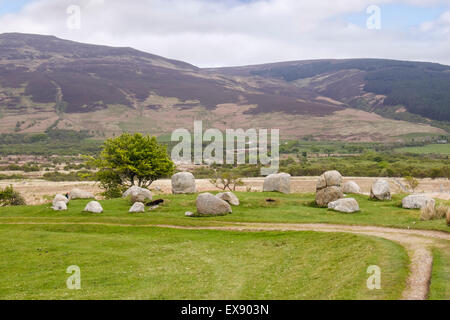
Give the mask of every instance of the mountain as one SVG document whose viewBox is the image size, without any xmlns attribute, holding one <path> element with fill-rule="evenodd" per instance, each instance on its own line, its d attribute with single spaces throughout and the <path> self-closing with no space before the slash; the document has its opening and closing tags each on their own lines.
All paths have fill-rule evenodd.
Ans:
<svg viewBox="0 0 450 320">
<path fill-rule="evenodd" d="M 311 135 L 324 139 L 339 139 L 368 141 L 389 139 L 399 135 L 418 132 L 443 133 L 442 129 L 435 128 L 427 118 L 449 122 L 450 67 L 437 64 L 383 60 L 326 60 L 302 61 L 232 68 L 202 69 L 184 62 L 169 59 L 128 48 L 121 48 L 84 44 L 49 36 L 9 33 L 0 35 L 0 133 L 16 132 L 20 133 L 43 132 L 50 128 L 86 130 L 99 137 L 109 136 L 124 131 L 140 131 L 157 135 L 168 134 L 178 127 L 191 128 L 194 120 L 203 120 L 208 127 L 224 128 L 280 128 L 284 137 L 296 137 Z M 401 114 L 418 115 L 420 124 L 383 118 L 379 111 L 388 108 L 394 116 Z"/>
</svg>

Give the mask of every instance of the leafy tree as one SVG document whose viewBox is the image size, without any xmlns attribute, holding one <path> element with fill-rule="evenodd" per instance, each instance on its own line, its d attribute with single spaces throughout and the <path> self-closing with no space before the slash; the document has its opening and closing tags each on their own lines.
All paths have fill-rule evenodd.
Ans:
<svg viewBox="0 0 450 320">
<path fill-rule="evenodd" d="M 109 139 L 104 142 L 104 147 L 97 159 L 91 158 L 90 163 L 96 166 L 99 170 L 96 176 L 102 187 L 108 190 L 116 188 L 119 186 L 131 186 L 148 187 L 155 181 L 162 177 L 168 176 L 174 172 L 174 164 L 169 157 L 165 146 L 158 143 L 155 137 L 145 136 L 139 133 L 131 134 L 125 133 L 118 137 Z"/>
<path fill-rule="evenodd" d="M 224 190 L 235 191 L 237 186 L 243 186 L 244 184 L 237 171 L 232 169 L 233 170 L 226 170 L 219 173 L 216 172 L 216 176 L 214 179 L 210 179 L 210 182 L 218 188 Z"/>
<path fill-rule="evenodd" d="M 419 181 L 415 178 L 411 176 L 408 176 L 404 178 L 406 182 L 410 189 L 414 193 L 416 188 L 419 186 Z"/>
</svg>

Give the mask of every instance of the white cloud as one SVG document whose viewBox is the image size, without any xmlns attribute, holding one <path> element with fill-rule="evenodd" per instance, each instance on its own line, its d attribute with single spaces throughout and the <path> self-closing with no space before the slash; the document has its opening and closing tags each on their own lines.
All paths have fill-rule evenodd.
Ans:
<svg viewBox="0 0 450 320">
<path fill-rule="evenodd" d="M 152 53 L 189 62 L 199 66 L 239 65 L 289 60 L 326 58 L 376 57 L 433 61 L 450 64 L 450 41 L 441 41 L 440 36 L 449 37 L 449 15 L 445 12 L 437 21 L 427 22 L 414 29 L 399 31 L 385 30 L 375 31 L 351 24 L 340 19 L 341 15 L 354 12 L 363 12 L 374 0 L 321 1 L 315 0 L 265 0 L 243 3 L 237 1 L 185 0 L 37 0 L 24 8 L 21 12 L 0 17 L 0 32 L 22 32 L 48 34 L 77 41 L 118 46 L 129 46 Z M 82 11 L 81 30 L 69 30 L 66 26 L 66 7 L 78 4 Z M 417 5 L 450 4 L 450 1 L 431 0 L 377 0 L 376 4 L 395 3 L 404 3 Z"/>
</svg>

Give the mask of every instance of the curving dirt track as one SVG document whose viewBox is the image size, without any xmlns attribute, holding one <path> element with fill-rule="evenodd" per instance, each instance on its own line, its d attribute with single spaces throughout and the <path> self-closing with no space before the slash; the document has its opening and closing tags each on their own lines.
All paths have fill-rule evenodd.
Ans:
<svg viewBox="0 0 450 320">
<path fill-rule="evenodd" d="M 205 227 L 197 226 L 192 227 L 188 226 L 162 225 L 139 225 L 107 223 L 61 222 L 31 222 L 1 223 L 0 224 L 29 225 L 29 224 L 44 225 L 96 225 L 130 227 L 154 227 L 178 229 L 201 230 L 237 231 L 246 232 L 271 231 L 305 231 L 328 232 L 337 232 L 368 235 L 387 239 L 398 243 L 406 249 L 410 259 L 410 272 L 407 281 L 406 287 L 402 295 L 402 300 L 424 300 L 428 298 L 433 262 L 433 257 L 430 249 L 433 247 L 450 248 L 450 233 L 437 231 L 415 230 L 381 227 L 369 226 L 355 226 L 324 224 L 283 224 L 261 223 L 227 223 L 226 226 L 209 226 Z"/>
</svg>

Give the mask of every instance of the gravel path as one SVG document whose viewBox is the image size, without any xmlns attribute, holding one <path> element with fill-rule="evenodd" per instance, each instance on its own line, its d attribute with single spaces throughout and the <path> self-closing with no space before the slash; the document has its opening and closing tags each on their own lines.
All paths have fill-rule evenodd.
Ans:
<svg viewBox="0 0 450 320">
<path fill-rule="evenodd" d="M 433 247 L 439 247 L 450 248 L 450 233 L 437 231 L 415 230 L 381 227 L 369 226 L 355 226 L 324 224 L 285 224 L 263 223 L 231 223 L 227 222 L 225 226 L 196 226 L 192 227 L 188 226 L 162 225 L 138 225 L 124 224 L 85 222 L 26 222 L 4 223 L 0 222 L 0 224 L 29 225 L 97 225 L 131 227 L 155 227 L 190 230 L 211 230 L 251 232 L 266 231 L 305 231 L 328 232 L 337 232 L 368 235 L 382 238 L 390 240 L 400 244 L 406 249 L 410 259 L 410 271 L 406 287 L 402 295 L 402 300 L 424 300 L 428 298 L 432 270 L 433 260 L 432 254 L 430 250 Z"/>
</svg>

